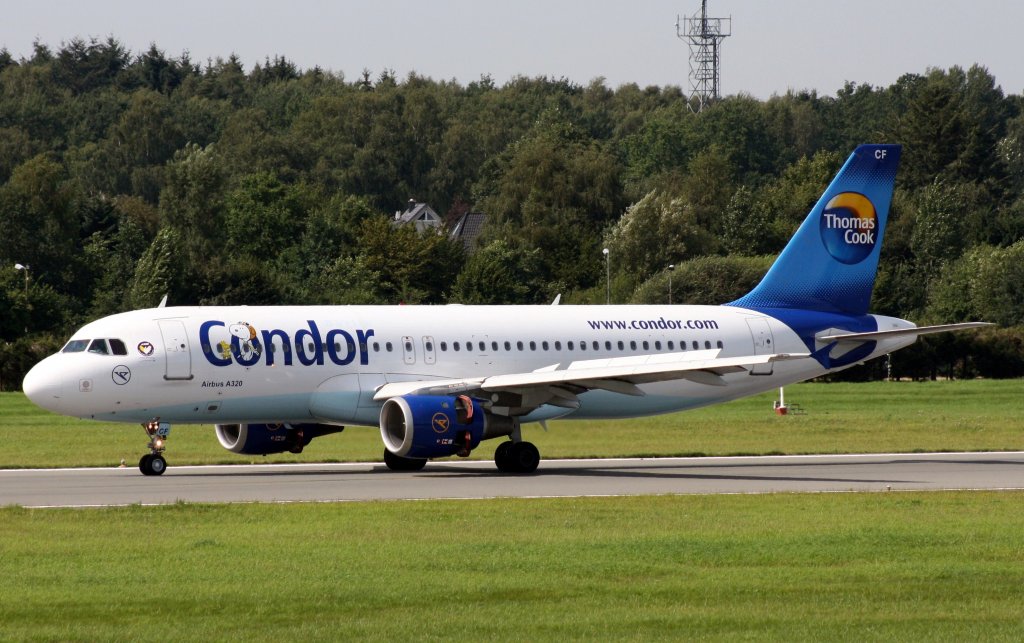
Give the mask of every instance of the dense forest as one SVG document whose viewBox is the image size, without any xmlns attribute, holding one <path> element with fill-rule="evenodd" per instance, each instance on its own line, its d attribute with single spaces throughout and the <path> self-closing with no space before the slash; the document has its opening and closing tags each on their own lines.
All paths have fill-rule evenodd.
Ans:
<svg viewBox="0 0 1024 643">
<path fill-rule="evenodd" d="M 997 329 L 923 341 L 893 357 L 892 375 L 908 377 L 1024 375 L 1024 98 L 1005 94 L 983 66 L 908 73 L 888 88 L 848 82 L 834 97 L 796 91 L 762 101 L 740 93 L 694 115 L 680 87 L 607 86 L 600 77 L 583 86 L 566 79 L 517 77 L 500 86 L 487 75 L 469 84 L 366 70 L 355 80 L 318 68 L 301 70 L 283 56 L 246 70 L 235 56 L 202 62 L 167 55 L 156 46 L 137 54 L 110 38 L 64 42 L 58 50 L 37 42 L 29 59 L 0 48 L 0 386 L 17 389 L 23 372 L 87 320 L 120 311 L 155 306 L 166 293 L 171 304 L 545 303 L 561 292 L 565 303 L 605 303 L 604 247 L 608 247 L 612 303 L 666 303 L 670 264 L 674 303 L 722 303 L 755 285 L 851 150 L 861 142 L 900 142 L 904 148 L 872 309 L 926 324 L 979 319 L 998 323 Z M 471 209 L 488 215 L 483 232 L 470 252 L 448 237 L 390 223 L 409 199 L 428 203 L 450 223 Z M 852 377 L 884 377 L 884 365 L 867 366 Z"/>
</svg>

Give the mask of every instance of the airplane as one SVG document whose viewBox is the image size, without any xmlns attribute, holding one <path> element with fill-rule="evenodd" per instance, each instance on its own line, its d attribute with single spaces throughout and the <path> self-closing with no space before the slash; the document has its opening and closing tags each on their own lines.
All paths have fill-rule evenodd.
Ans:
<svg viewBox="0 0 1024 643">
<path fill-rule="evenodd" d="M 980 322 L 918 327 L 910 321 L 867 313 L 901 153 L 900 145 L 860 145 L 849 157 L 760 283 L 751 292 L 725 305 L 369 306 L 223 306 L 163 307 L 120 313 L 89 323 L 74 334 L 61 351 L 42 360 L 24 378 L 23 391 L 36 405 L 60 414 L 95 420 L 142 423 L 149 441 L 138 466 L 144 475 L 160 475 L 166 470 L 165 449 L 171 426 L 176 423 L 212 423 L 221 446 L 237 454 L 260 455 L 302 451 L 313 439 L 356 425 L 380 427 L 385 463 L 390 470 L 418 471 L 432 458 L 469 455 L 483 440 L 502 439 L 493 458 L 500 473 L 532 473 L 541 461 L 537 447 L 523 438 L 522 425 L 555 419 L 626 418 L 679 411 L 728 401 L 842 370 L 912 344 L 920 335 L 980 327 Z"/>
</svg>

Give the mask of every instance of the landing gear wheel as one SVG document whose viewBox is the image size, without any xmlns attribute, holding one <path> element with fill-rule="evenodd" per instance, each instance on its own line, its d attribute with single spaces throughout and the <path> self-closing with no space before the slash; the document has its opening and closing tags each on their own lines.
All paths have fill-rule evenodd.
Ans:
<svg viewBox="0 0 1024 643">
<path fill-rule="evenodd" d="M 514 443 L 510 441 L 504 441 L 495 449 L 494 457 L 495 465 L 500 472 L 507 473 L 512 473 L 510 453 Z"/>
<path fill-rule="evenodd" d="M 141 472 L 145 475 L 150 476 L 154 475 L 158 476 L 163 474 L 166 470 L 167 466 L 165 459 L 160 454 L 147 454 L 140 459 L 139 466 Z"/>
<path fill-rule="evenodd" d="M 513 443 L 510 453 L 510 459 L 513 464 L 515 473 L 533 473 L 537 468 L 540 461 L 540 455 L 538 449 L 530 442 Z"/>
<path fill-rule="evenodd" d="M 157 476 L 161 475 L 166 471 L 167 465 L 166 461 L 160 454 L 155 454 L 150 457 L 149 467 L 151 474 Z"/>
<path fill-rule="evenodd" d="M 159 418 L 155 418 L 151 421 L 141 424 L 149 440 L 147 446 L 150 452 L 142 457 L 139 462 L 139 468 L 143 475 L 150 476 L 160 476 L 166 471 L 167 465 L 166 461 L 161 454 L 166 448 L 166 441 L 171 428 L 169 424 L 160 422 Z"/>
<path fill-rule="evenodd" d="M 540 461 L 540 455 L 538 449 L 531 442 L 504 442 L 495 450 L 495 462 L 499 471 L 507 473 L 533 473 L 537 468 Z"/>
<path fill-rule="evenodd" d="M 389 469 L 393 471 L 418 471 L 423 469 L 428 459 L 416 458 L 408 458 L 397 455 L 385 449 L 384 454 L 384 462 Z"/>
</svg>

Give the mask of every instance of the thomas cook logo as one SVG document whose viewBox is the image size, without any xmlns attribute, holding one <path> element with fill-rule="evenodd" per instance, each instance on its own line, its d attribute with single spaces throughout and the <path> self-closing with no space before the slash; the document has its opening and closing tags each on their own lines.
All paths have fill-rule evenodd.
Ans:
<svg viewBox="0 0 1024 643">
<path fill-rule="evenodd" d="M 820 221 L 820 230 L 823 243 L 830 254 L 837 260 L 845 264 L 856 264 L 865 259 L 873 250 L 877 242 L 878 221 L 874 206 L 866 196 L 852 192 L 843 192 L 830 199 L 823 210 Z"/>
</svg>

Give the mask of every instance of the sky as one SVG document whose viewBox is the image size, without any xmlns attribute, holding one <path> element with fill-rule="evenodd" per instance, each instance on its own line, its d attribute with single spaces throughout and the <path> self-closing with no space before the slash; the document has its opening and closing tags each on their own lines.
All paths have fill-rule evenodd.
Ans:
<svg viewBox="0 0 1024 643">
<path fill-rule="evenodd" d="M 173 58 L 187 51 L 196 63 L 236 54 L 248 70 L 268 57 L 283 55 L 304 70 L 318 65 L 355 81 L 366 67 L 376 76 L 384 69 L 394 70 L 400 79 L 412 71 L 436 79 L 454 79 L 465 84 L 489 74 L 500 85 L 517 75 L 563 77 L 582 85 L 602 76 L 610 88 L 625 84 L 689 87 L 687 45 L 676 37 L 676 15 L 699 12 L 700 0 L 503 0 L 378 0 L 359 2 L 351 0 L 177 0 L 170 2 L 107 0 L 0 0 L 0 44 L 17 58 L 30 57 L 36 39 L 55 50 L 74 37 L 116 38 L 135 54 L 154 44 Z M 1018 36 L 1024 23 L 1024 1 L 978 0 L 955 3 L 942 0 L 708 0 L 711 17 L 732 17 L 732 34 L 722 45 L 721 88 L 723 95 L 747 93 L 759 98 L 807 88 L 831 96 L 848 81 L 886 87 L 905 73 L 924 73 L 930 67 L 983 65 L 1008 94 L 1024 94 L 1024 45 Z"/>
</svg>

